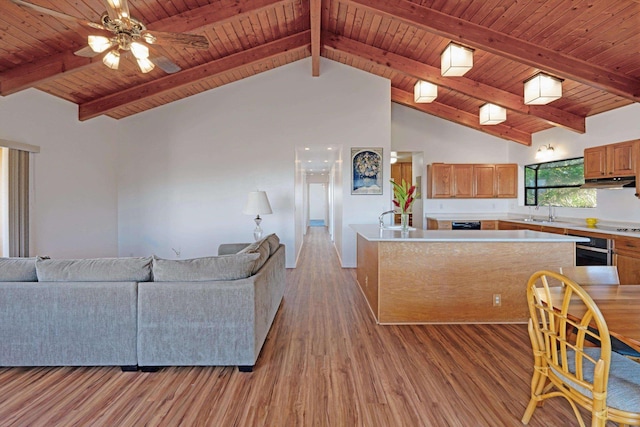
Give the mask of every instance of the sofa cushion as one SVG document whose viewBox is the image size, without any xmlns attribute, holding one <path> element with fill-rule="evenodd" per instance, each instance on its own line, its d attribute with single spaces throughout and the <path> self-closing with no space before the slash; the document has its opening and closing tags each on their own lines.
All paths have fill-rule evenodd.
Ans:
<svg viewBox="0 0 640 427">
<path fill-rule="evenodd" d="M 0 258 L 0 282 L 34 282 L 38 280 L 36 272 L 36 258 L 25 258 L 14 257 L 10 258 Z"/>
<path fill-rule="evenodd" d="M 266 237 L 265 238 L 250 244 L 239 252 L 239 254 L 247 253 L 248 254 L 259 254 L 252 269 L 252 274 L 255 274 L 264 264 L 270 255 L 270 250 L 269 243 Z"/>
<path fill-rule="evenodd" d="M 129 258 L 107 258 L 85 259 L 45 259 L 39 258 L 35 261 L 38 280 L 49 282 L 70 281 L 77 282 L 81 281 L 90 282 L 143 282 L 151 280 L 151 257 L 131 257 Z"/>
<path fill-rule="evenodd" d="M 270 252 L 270 256 L 274 254 L 278 248 L 280 243 L 279 237 L 274 233 L 267 236 L 266 235 L 266 239 L 269 244 Z"/>
<path fill-rule="evenodd" d="M 259 253 L 242 253 L 238 254 L 226 255 L 180 260 L 170 260 L 153 257 L 153 273 L 154 281 L 158 282 L 189 281 L 208 281 L 235 280 L 245 278 L 251 275 L 255 264 L 260 255 Z"/>
</svg>

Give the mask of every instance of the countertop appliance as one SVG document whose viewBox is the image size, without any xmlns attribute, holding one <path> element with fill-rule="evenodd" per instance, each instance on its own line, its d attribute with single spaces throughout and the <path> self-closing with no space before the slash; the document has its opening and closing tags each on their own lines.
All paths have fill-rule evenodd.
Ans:
<svg viewBox="0 0 640 427">
<path fill-rule="evenodd" d="M 481 229 L 481 225 L 480 221 L 452 221 L 451 229 L 454 230 L 479 230 Z"/>
</svg>

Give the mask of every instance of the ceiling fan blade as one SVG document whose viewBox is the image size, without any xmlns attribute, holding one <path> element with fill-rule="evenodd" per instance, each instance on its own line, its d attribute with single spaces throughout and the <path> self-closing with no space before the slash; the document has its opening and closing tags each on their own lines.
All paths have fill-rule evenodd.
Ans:
<svg viewBox="0 0 640 427">
<path fill-rule="evenodd" d="M 74 52 L 74 55 L 83 57 L 87 57 L 90 58 L 100 54 L 101 52 L 94 52 L 90 46 L 87 46 Z"/>
<path fill-rule="evenodd" d="M 151 62 L 152 62 L 168 74 L 172 74 L 181 71 L 180 67 L 164 56 L 150 58 Z"/>
<path fill-rule="evenodd" d="M 140 33 L 147 43 L 174 47 L 183 47 L 201 49 L 209 49 L 209 44 L 208 40 L 205 36 L 199 35 L 180 33 L 162 32 L 147 30 Z"/>
<path fill-rule="evenodd" d="M 125 20 L 130 18 L 129 8 L 127 0 L 106 0 L 107 6 L 107 13 L 111 19 L 116 19 Z"/>
<path fill-rule="evenodd" d="M 82 19 L 68 15 L 46 8 L 20 0 L 10 0 L 14 3 L 22 7 L 30 9 L 38 13 L 55 17 L 56 18 L 64 20 L 70 20 L 75 22 L 81 25 L 97 29 L 105 29 L 105 27 L 100 24 L 95 23 Z"/>
</svg>

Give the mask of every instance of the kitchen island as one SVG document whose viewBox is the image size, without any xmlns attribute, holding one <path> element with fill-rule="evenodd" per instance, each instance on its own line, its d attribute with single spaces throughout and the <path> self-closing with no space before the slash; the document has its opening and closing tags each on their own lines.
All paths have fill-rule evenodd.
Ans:
<svg viewBox="0 0 640 427">
<path fill-rule="evenodd" d="M 526 282 L 535 271 L 545 269 L 556 271 L 562 266 L 574 266 L 575 243 L 588 240 L 584 238 L 525 230 L 412 230 L 405 234 L 398 230 L 381 229 L 376 225 L 350 225 L 357 234 L 357 281 L 378 324 L 465 323 L 507 323 L 526 322 L 529 316 L 526 298 Z"/>
</svg>

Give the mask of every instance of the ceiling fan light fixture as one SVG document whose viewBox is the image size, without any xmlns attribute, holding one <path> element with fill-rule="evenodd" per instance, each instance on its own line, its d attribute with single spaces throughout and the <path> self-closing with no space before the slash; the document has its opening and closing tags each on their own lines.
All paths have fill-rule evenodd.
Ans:
<svg viewBox="0 0 640 427">
<path fill-rule="evenodd" d="M 479 123 L 482 125 L 495 125 L 504 122 L 506 119 L 506 109 L 502 107 L 489 103 L 487 103 L 480 107 L 479 116 Z"/>
<path fill-rule="evenodd" d="M 137 62 L 142 73 L 147 73 L 153 70 L 155 66 L 148 58 L 137 58 Z"/>
<path fill-rule="evenodd" d="M 433 101 L 437 98 L 437 93 L 438 89 L 437 85 L 431 83 L 426 81 L 418 80 L 414 86 L 414 102 L 419 103 L 429 103 Z"/>
<path fill-rule="evenodd" d="M 88 35 L 88 44 L 93 51 L 97 53 L 103 52 L 107 49 L 113 45 L 110 39 L 104 36 Z"/>
<path fill-rule="evenodd" d="M 149 50 L 148 47 L 138 42 L 132 42 L 130 45 L 130 49 L 133 54 L 137 60 L 148 58 L 149 54 Z"/>
<path fill-rule="evenodd" d="M 441 76 L 462 76 L 473 67 L 473 49 L 468 48 L 452 42 L 447 45 L 447 46 L 441 55 Z"/>
<path fill-rule="evenodd" d="M 107 53 L 103 59 L 103 63 L 108 67 L 112 69 L 117 70 L 119 65 L 120 55 L 119 51 L 115 49 Z"/>
<path fill-rule="evenodd" d="M 547 104 L 561 97 L 562 95 L 562 80 L 543 73 L 539 73 L 524 82 L 524 103 L 528 105 L 542 105 Z"/>
</svg>

